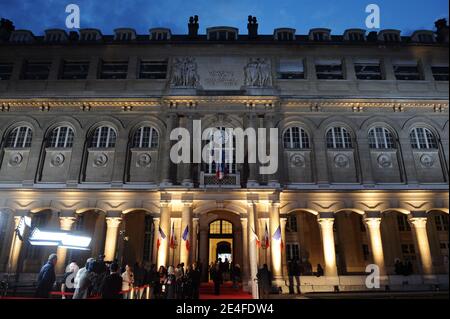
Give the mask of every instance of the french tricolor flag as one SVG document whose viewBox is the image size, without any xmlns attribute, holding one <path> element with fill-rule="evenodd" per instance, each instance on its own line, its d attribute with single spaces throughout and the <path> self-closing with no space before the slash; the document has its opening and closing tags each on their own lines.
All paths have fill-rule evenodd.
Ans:
<svg viewBox="0 0 450 319">
<path fill-rule="evenodd" d="M 189 226 L 187 225 L 183 233 L 182 238 L 185 241 L 186 245 L 186 250 L 190 250 L 189 233 Z"/>
<path fill-rule="evenodd" d="M 157 244 L 157 248 L 158 250 L 160 246 L 162 241 L 163 240 L 167 237 L 166 236 L 161 227 L 159 227 L 158 234 L 159 232 L 158 237 Z"/>
<path fill-rule="evenodd" d="M 174 223 L 172 223 L 172 225 L 170 241 L 169 246 L 170 244 L 170 248 L 175 249 L 176 241 L 175 234 Z"/>
</svg>

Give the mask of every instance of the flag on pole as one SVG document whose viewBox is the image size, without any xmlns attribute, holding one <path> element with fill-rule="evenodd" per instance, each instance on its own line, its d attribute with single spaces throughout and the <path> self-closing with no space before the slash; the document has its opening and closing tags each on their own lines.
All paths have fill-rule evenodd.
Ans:
<svg viewBox="0 0 450 319">
<path fill-rule="evenodd" d="M 256 232 L 252 229 L 251 228 L 252 234 L 252 239 L 255 239 L 256 243 L 256 245 L 259 249 L 261 247 L 261 243 L 258 236 L 257 236 Z"/>
<path fill-rule="evenodd" d="M 162 241 L 163 240 L 167 237 L 166 236 L 161 227 L 159 225 L 158 236 L 157 244 L 157 248 L 158 250 L 160 246 Z"/>
<path fill-rule="evenodd" d="M 186 250 L 190 250 L 189 233 L 189 226 L 187 225 L 183 233 L 182 239 L 185 241 L 186 245 Z"/>
<path fill-rule="evenodd" d="M 176 240 L 175 236 L 174 223 L 172 223 L 171 235 L 170 240 L 170 244 L 169 242 L 170 248 L 175 249 L 175 244 Z"/>
<path fill-rule="evenodd" d="M 269 232 L 267 223 L 266 221 L 265 229 L 264 240 L 263 247 L 264 249 L 268 249 L 270 247 L 270 243 Z"/>
<path fill-rule="evenodd" d="M 278 226 L 278 227 L 273 236 L 273 239 L 279 241 L 280 241 L 280 248 L 282 249 L 284 248 L 284 244 L 282 239 L 281 226 Z"/>
</svg>

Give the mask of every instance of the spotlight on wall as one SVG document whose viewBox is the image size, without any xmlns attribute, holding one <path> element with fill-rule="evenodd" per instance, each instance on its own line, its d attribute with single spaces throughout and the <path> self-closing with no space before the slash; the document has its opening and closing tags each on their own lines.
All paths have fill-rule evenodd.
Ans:
<svg viewBox="0 0 450 319">
<path fill-rule="evenodd" d="M 57 246 L 63 248 L 81 250 L 89 250 L 89 246 L 91 242 L 91 238 L 86 236 L 81 236 L 75 235 L 65 232 L 60 232 L 42 231 L 35 227 L 29 239 L 29 243 L 34 246 Z"/>
</svg>

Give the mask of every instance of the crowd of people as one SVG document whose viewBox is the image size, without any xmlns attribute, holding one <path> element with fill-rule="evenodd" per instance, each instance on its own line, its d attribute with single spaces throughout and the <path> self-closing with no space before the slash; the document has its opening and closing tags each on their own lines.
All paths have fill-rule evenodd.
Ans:
<svg viewBox="0 0 450 319">
<path fill-rule="evenodd" d="M 104 255 L 97 258 L 88 258 L 86 264 L 81 269 L 74 260 L 66 267 L 64 276 L 58 286 L 57 292 L 62 298 L 83 299 L 92 298 L 115 299 L 140 299 L 144 298 L 159 299 L 198 299 L 201 280 L 201 262 L 186 266 L 182 263 L 174 266 L 156 268 L 156 265 L 142 265 L 136 262 L 133 266 L 126 264 L 122 269 L 116 261 L 112 262 L 104 261 Z M 41 298 L 49 298 L 51 293 L 55 294 L 55 286 L 56 280 L 55 267 L 57 263 L 57 254 L 52 254 L 39 273 L 37 287 L 35 296 Z"/>
<path fill-rule="evenodd" d="M 222 260 L 220 257 L 216 262 L 212 262 L 209 266 L 209 275 L 214 284 L 214 292 L 216 295 L 220 295 L 220 288 L 222 284 L 226 281 L 232 281 L 233 285 L 233 288 L 238 288 L 239 282 L 242 280 L 241 275 L 241 268 L 239 264 L 230 263 L 228 259 Z"/>
</svg>

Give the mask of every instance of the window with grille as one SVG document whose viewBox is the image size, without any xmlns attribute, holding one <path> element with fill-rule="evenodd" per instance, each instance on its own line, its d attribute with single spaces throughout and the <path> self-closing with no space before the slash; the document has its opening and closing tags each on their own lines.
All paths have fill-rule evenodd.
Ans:
<svg viewBox="0 0 450 319">
<path fill-rule="evenodd" d="M 354 64 L 355 71 L 357 79 L 362 80 L 382 80 L 382 74 L 381 70 L 380 61 L 378 60 L 364 60 L 360 59 L 362 60 L 356 60 Z"/>
<path fill-rule="evenodd" d="M 276 35 L 278 41 L 293 41 L 294 39 L 294 33 L 291 31 L 278 31 Z"/>
<path fill-rule="evenodd" d="M 143 255 L 143 260 L 145 261 L 149 261 L 151 260 L 151 256 L 153 243 L 152 241 L 153 237 L 153 220 L 152 216 L 148 215 L 146 215 L 144 219 L 144 234 Z"/>
<path fill-rule="evenodd" d="M 327 144 L 327 148 L 334 149 L 351 149 L 352 147 L 352 141 L 350 133 L 344 128 L 342 127 L 332 127 L 334 128 L 330 128 L 327 132 L 326 138 Z"/>
<path fill-rule="evenodd" d="M 225 127 L 217 127 L 216 130 L 211 130 L 209 136 L 208 140 L 204 143 L 208 148 L 208 154 L 209 158 L 208 162 L 204 163 L 204 172 L 208 174 L 216 174 L 218 165 L 223 165 L 225 174 L 235 174 L 237 170 L 236 161 L 236 152 L 235 147 L 236 143 L 234 135 L 229 136 L 230 134 Z M 215 156 L 216 152 L 220 152 L 222 155 L 222 163 L 215 163 Z M 219 141 L 217 139 L 217 134 L 221 134 L 222 138 L 222 145 L 218 146 Z"/>
<path fill-rule="evenodd" d="M 31 128 L 25 126 L 21 126 L 14 129 L 9 133 L 6 143 L 6 147 L 9 148 L 27 148 L 31 147 L 32 137 L 32 132 Z"/>
<path fill-rule="evenodd" d="M 96 129 L 92 137 L 90 147 L 95 148 L 111 148 L 115 147 L 116 139 L 116 133 L 114 129 L 110 127 L 106 126 L 101 126 Z"/>
<path fill-rule="evenodd" d="M 316 41 L 324 41 L 329 40 L 329 34 L 326 32 L 318 32 L 318 31 L 313 33 L 313 40 Z"/>
<path fill-rule="evenodd" d="M 209 229 L 209 233 L 213 235 L 229 235 L 233 233 L 233 226 L 231 222 L 224 220 L 218 220 L 211 223 Z"/>
<path fill-rule="evenodd" d="M 62 126 L 56 128 L 52 131 L 47 144 L 47 147 L 52 148 L 71 148 L 73 145 L 74 136 L 74 132 L 71 127 L 66 126 Z"/>
<path fill-rule="evenodd" d="M 296 232 L 298 231 L 297 220 L 297 216 L 294 214 L 290 214 L 287 219 L 286 222 L 286 232 Z"/>
<path fill-rule="evenodd" d="M 410 134 L 410 139 L 411 145 L 413 149 L 437 149 L 438 147 L 436 139 L 434 135 L 431 131 L 426 128 L 420 127 L 413 129 Z"/>
<path fill-rule="evenodd" d="M 286 258 L 288 261 L 295 260 L 300 260 L 300 249 L 299 244 L 295 243 L 287 243 L 286 246 Z"/>
<path fill-rule="evenodd" d="M 158 146 L 158 133 L 155 128 L 149 127 L 139 127 L 141 128 L 137 129 L 134 135 L 133 140 L 133 148 L 157 148 Z"/>
<path fill-rule="evenodd" d="M 167 72 L 168 64 L 167 60 L 164 60 L 160 61 L 141 61 L 140 64 L 139 78 L 142 79 L 166 79 L 167 75 Z"/>
<path fill-rule="evenodd" d="M 435 81 L 449 81 L 449 66 L 433 66 L 431 67 L 433 75 Z M 0 67 L 1 69 L 1 65 Z"/>
<path fill-rule="evenodd" d="M 421 80 L 421 76 L 418 64 L 414 61 L 408 62 L 410 61 L 394 61 L 393 63 L 394 73 L 397 80 Z"/>
<path fill-rule="evenodd" d="M 448 215 L 436 215 L 435 218 L 436 230 L 439 231 L 448 231 L 449 229 L 449 219 Z"/>
<path fill-rule="evenodd" d="M 400 42 L 400 36 L 396 33 L 384 33 L 383 36 L 384 41 L 387 42 L 391 42 L 389 43 L 396 42 Z"/>
<path fill-rule="evenodd" d="M 33 62 L 27 61 L 24 65 L 22 76 L 22 79 L 27 80 L 47 80 L 50 72 L 51 64 L 50 62 Z"/>
<path fill-rule="evenodd" d="M 383 127 L 376 127 L 369 130 L 369 147 L 372 149 L 394 149 L 395 147 L 395 141 L 393 136 L 391 132 L 387 129 Z"/>
<path fill-rule="evenodd" d="M 300 127 L 289 127 L 285 132 L 283 138 L 284 143 L 284 147 L 287 149 L 308 149 L 310 148 L 310 144 L 309 137 L 305 130 Z"/>
<path fill-rule="evenodd" d="M 364 37 L 364 33 L 360 32 L 349 32 L 348 37 L 349 41 L 354 42 L 362 42 L 366 39 Z"/>
<path fill-rule="evenodd" d="M 102 61 L 100 70 L 100 74 L 99 78 L 102 79 L 126 79 L 127 75 L 128 67 L 128 61 Z"/>
<path fill-rule="evenodd" d="M 278 72 L 278 78 L 281 79 L 304 79 L 305 77 L 304 66 L 303 60 L 280 60 L 280 62 Z"/>
<path fill-rule="evenodd" d="M 6 231 L 8 230 L 8 226 L 9 216 L 7 213 L 0 210 L 0 243 L 4 243 L 6 239 Z"/>
<path fill-rule="evenodd" d="M 70 80 L 81 79 L 86 79 L 88 75 L 89 67 L 89 62 L 85 61 L 84 62 L 80 61 L 63 61 L 63 66 L 61 72 L 60 79 L 66 79 Z"/>
<path fill-rule="evenodd" d="M 401 244 L 401 248 L 403 257 L 403 259 L 412 261 L 416 260 L 416 255 L 415 248 L 414 244 Z"/>
<path fill-rule="evenodd" d="M 315 67 L 316 69 L 316 73 L 317 79 L 330 79 L 335 80 L 340 79 L 344 79 L 343 69 L 341 60 L 318 60 L 320 61 L 316 61 Z"/>
<path fill-rule="evenodd" d="M 0 81 L 3 80 L 9 80 L 12 74 L 13 68 L 13 64 L 11 63 L 0 63 Z"/>
<path fill-rule="evenodd" d="M 411 227 L 408 221 L 408 219 L 406 215 L 402 214 L 398 214 L 397 217 L 398 230 L 401 231 L 411 231 Z"/>
</svg>

